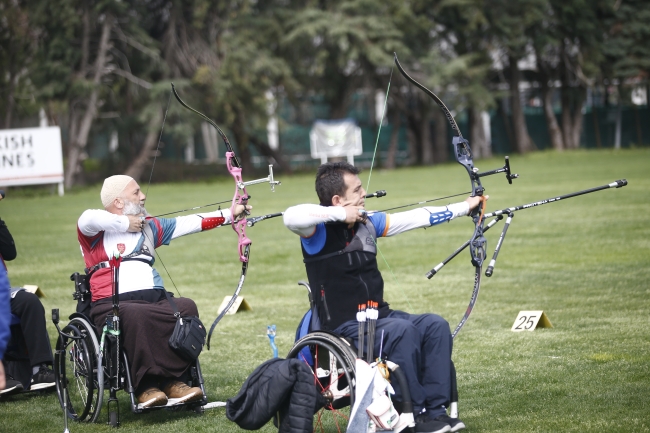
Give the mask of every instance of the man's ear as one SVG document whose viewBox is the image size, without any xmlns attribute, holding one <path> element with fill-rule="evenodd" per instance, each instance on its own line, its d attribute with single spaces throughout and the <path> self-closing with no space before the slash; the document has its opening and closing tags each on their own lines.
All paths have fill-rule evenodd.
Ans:
<svg viewBox="0 0 650 433">
<path fill-rule="evenodd" d="M 120 199 L 121 198 L 116 198 L 115 200 L 114 198 L 113 205 L 114 205 L 116 209 L 123 209 L 125 204 L 124 200 Z"/>
<path fill-rule="evenodd" d="M 341 206 L 342 204 L 342 198 L 338 195 L 334 195 L 331 201 L 333 206 Z"/>
</svg>

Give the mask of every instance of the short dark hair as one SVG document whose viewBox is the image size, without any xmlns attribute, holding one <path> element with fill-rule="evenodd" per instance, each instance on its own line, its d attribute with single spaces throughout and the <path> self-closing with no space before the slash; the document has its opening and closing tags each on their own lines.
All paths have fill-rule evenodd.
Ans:
<svg viewBox="0 0 650 433">
<path fill-rule="evenodd" d="M 355 175 L 359 174 L 361 170 L 347 162 L 329 162 L 321 165 L 318 169 L 316 177 L 315 186 L 316 192 L 320 201 L 320 205 L 325 206 L 332 206 L 332 197 L 335 195 L 343 195 L 346 191 L 346 187 L 343 174 L 348 173 Z"/>
</svg>

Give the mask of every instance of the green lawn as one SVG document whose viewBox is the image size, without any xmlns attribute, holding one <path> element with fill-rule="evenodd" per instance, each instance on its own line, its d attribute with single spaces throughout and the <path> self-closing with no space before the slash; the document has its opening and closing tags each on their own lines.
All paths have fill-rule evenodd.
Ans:
<svg viewBox="0 0 650 433">
<path fill-rule="evenodd" d="M 471 432 L 650 431 L 650 283 L 650 232 L 646 218 L 650 212 L 650 149 L 617 151 L 542 152 L 511 158 L 512 167 L 521 177 L 509 186 L 502 175 L 483 178 L 491 211 L 605 184 L 624 177 L 630 182 L 625 188 L 604 191 L 516 213 L 492 278 L 485 277 L 474 313 L 455 341 L 454 359 L 458 370 L 461 416 Z M 224 400 L 236 394 L 249 373 L 272 354 L 265 331 L 268 324 L 277 324 L 277 342 L 282 357 L 291 347 L 296 326 L 308 305 L 306 294 L 296 281 L 306 279 L 297 237 L 284 228 L 280 219 L 264 221 L 247 231 L 253 241 L 249 272 L 242 294 L 253 310 L 224 318 L 215 331 L 211 350 L 200 355 L 210 401 Z M 76 238 L 76 220 L 84 209 L 101 207 L 98 186 L 68 193 L 64 198 L 47 195 L 32 197 L 10 190 L 0 205 L 0 216 L 6 221 L 16 240 L 20 256 L 8 265 L 12 285 L 37 284 L 46 292 L 45 309 L 59 308 L 64 318 L 74 310 L 69 274 L 84 268 Z M 465 312 L 473 284 L 473 268 L 465 251 L 429 282 L 423 275 L 471 236 L 473 227 L 469 217 L 424 231 L 416 231 L 380 241 L 387 299 L 393 307 L 415 313 L 434 311 L 447 319 L 453 328 Z M 205 323 L 213 321 L 223 297 L 233 292 L 241 269 L 236 253 L 236 235 L 227 227 L 180 239 L 159 253 L 181 295 L 195 299 Z M 469 190 L 469 183 L 464 169 L 454 163 L 440 166 L 373 172 L 369 190 L 387 189 L 387 197 L 368 200 L 366 207 L 379 209 Z M 126 395 L 120 392 L 122 431 L 154 432 L 163 431 L 242 431 L 226 419 L 223 407 L 200 415 L 162 411 L 135 416 L 129 412 Z M 39 396 L 19 396 L 0 400 L 0 430 L 4 432 L 63 431 L 62 413 L 54 394 Z M 232 197 L 232 180 L 224 178 L 210 182 L 152 185 L 148 192 L 147 208 L 153 215 Z M 315 202 L 312 174 L 281 178 L 283 182 L 273 195 L 264 184 L 249 187 L 255 215 L 280 211 L 295 203 Z M 509 331 L 519 310 L 544 310 L 555 327 L 517 334 Z M 109 431 L 104 413 L 99 424 L 70 424 L 70 432 Z M 487 234 L 490 257 L 501 229 L 501 223 Z M 482 170 L 492 169 L 503 164 L 501 158 L 477 162 Z M 169 290 L 174 290 L 170 278 L 156 261 Z M 55 330 L 51 324 L 48 329 L 54 344 Z M 365 186 L 368 172 L 361 174 Z M 269 424 L 262 431 L 275 431 Z"/>
</svg>

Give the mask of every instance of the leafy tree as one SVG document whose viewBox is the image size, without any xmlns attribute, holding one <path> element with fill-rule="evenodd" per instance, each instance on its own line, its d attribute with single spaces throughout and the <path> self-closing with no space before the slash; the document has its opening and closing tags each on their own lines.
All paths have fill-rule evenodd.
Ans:
<svg viewBox="0 0 650 433">
<path fill-rule="evenodd" d="M 650 19 L 650 2 L 639 0 L 616 1 L 618 7 L 614 9 L 612 14 L 605 19 L 605 31 L 603 46 L 603 62 L 601 66 L 605 77 L 630 80 L 635 84 L 647 84 L 650 74 L 650 47 L 647 42 L 650 38 L 650 28 L 647 23 Z"/>
<path fill-rule="evenodd" d="M 356 90 L 376 81 L 377 67 L 384 67 L 392 65 L 392 53 L 402 48 L 400 41 L 400 32 L 391 18 L 395 2 L 377 2 L 369 0 L 341 0 L 313 1 L 306 2 L 304 9 L 295 11 L 286 21 L 287 33 L 283 40 L 283 44 L 292 49 L 287 51 L 297 79 L 304 88 L 322 94 L 326 102 L 330 107 L 330 117 L 335 119 L 346 117 L 351 97 Z"/>
<path fill-rule="evenodd" d="M 518 62 L 529 55 L 530 41 L 526 33 L 526 29 L 535 26 L 546 17 L 545 0 L 521 0 L 516 2 L 505 0 L 494 0 L 485 2 L 485 15 L 488 20 L 490 29 L 489 34 L 493 41 L 495 48 L 501 56 L 501 62 L 505 65 L 510 91 L 510 107 L 511 107 L 515 149 L 521 153 L 533 150 L 535 146 L 528 133 L 523 110 L 519 85 L 522 78 Z"/>
<path fill-rule="evenodd" d="M 38 35 L 37 29 L 31 24 L 29 10 L 24 1 L 0 0 L 0 68 L 3 72 L 0 76 L 0 85 L 3 89 L 4 103 L 0 104 L 0 110 L 4 111 L 4 128 L 11 128 L 17 100 L 22 102 L 21 107 L 25 110 L 20 114 L 24 115 L 32 113 L 35 108 L 29 68 L 33 60 L 35 46 Z"/>
<path fill-rule="evenodd" d="M 444 31 L 440 32 L 441 37 L 448 45 L 453 47 L 454 55 L 447 72 L 447 81 L 458 87 L 459 109 L 466 106 L 469 116 L 469 136 L 475 157 L 491 157 L 491 151 L 482 122 L 482 112 L 494 106 L 495 101 L 493 92 L 490 88 L 490 82 L 493 60 L 489 54 L 494 50 L 493 42 L 488 36 L 490 28 L 485 12 L 486 7 L 489 7 L 484 0 L 449 0 L 441 3 L 440 12 L 435 19 L 444 26 Z"/>
</svg>

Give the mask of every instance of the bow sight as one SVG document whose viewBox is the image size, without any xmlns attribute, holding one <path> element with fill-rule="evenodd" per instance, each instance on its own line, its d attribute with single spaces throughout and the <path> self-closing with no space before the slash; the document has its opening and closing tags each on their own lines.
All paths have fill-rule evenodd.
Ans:
<svg viewBox="0 0 650 433">
<path fill-rule="evenodd" d="M 465 167 L 472 182 L 472 195 L 482 195 L 484 190 L 480 183 L 479 178 L 500 173 L 505 173 L 509 184 L 512 184 L 512 180 L 518 178 L 518 174 L 512 174 L 510 168 L 509 157 L 505 155 L 505 163 L 503 167 L 485 172 L 479 172 L 479 169 L 473 165 L 473 158 L 471 149 L 468 141 L 461 136 L 455 136 L 452 143 L 454 147 L 455 155 L 457 162 Z"/>
<path fill-rule="evenodd" d="M 243 182 L 237 182 L 238 187 L 241 189 L 245 188 L 247 186 L 262 183 L 269 183 L 273 193 L 276 185 L 281 185 L 281 181 L 275 181 L 273 173 L 273 165 L 269 165 L 269 176 L 265 178 Z"/>
</svg>

